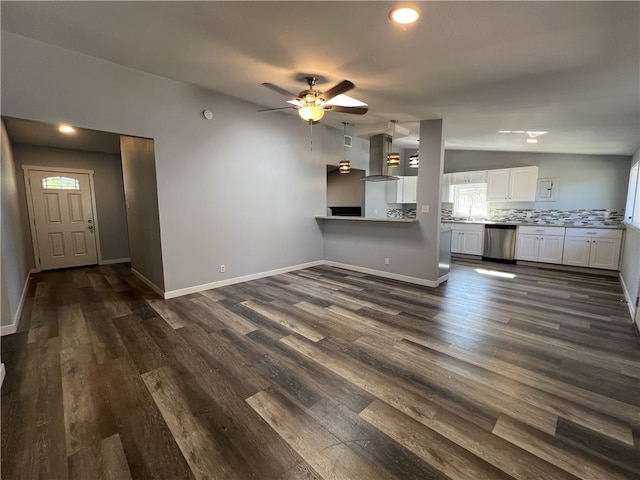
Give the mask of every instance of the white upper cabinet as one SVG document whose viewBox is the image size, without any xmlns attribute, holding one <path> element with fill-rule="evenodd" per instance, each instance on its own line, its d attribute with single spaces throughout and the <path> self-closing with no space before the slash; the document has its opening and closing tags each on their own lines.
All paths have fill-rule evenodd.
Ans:
<svg viewBox="0 0 640 480">
<path fill-rule="evenodd" d="M 449 173 L 442 175 L 440 189 L 441 187 L 441 202 L 444 203 L 448 202 L 452 202 L 453 200 L 451 192 L 452 178 L 453 174 Z"/>
<path fill-rule="evenodd" d="M 456 185 L 468 183 L 487 183 L 487 170 L 482 171 L 478 171 L 460 172 L 452 173 L 451 182 L 452 185 Z"/>
<path fill-rule="evenodd" d="M 515 168 L 491 170 L 488 171 L 488 197 L 489 201 L 504 202 L 516 202 L 535 201 L 538 170 L 538 166 L 516 167 Z"/>
<path fill-rule="evenodd" d="M 386 187 L 386 199 L 387 203 L 396 204 L 416 203 L 417 199 L 417 176 L 402 176 L 396 181 L 388 181 Z"/>
</svg>

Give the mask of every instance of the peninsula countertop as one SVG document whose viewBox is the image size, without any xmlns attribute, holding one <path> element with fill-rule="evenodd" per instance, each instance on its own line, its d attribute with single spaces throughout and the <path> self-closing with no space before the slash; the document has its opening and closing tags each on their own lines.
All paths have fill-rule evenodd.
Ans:
<svg viewBox="0 0 640 480">
<path fill-rule="evenodd" d="M 349 221 L 356 221 L 375 222 L 398 223 L 416 223 L 419 221 L 415 218 L 393 218 L 389 217 L 379 218 L 368 217 L 352 216 L 316 216 L 315 218 L 318 220 L 326 220 Z"/>
</svg>

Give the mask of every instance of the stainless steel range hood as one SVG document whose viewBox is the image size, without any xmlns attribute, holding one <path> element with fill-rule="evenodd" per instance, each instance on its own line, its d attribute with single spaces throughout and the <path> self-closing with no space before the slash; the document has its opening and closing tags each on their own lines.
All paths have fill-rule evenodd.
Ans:
<svg viewBox="0 0 640 480">
<path fill-rule="evenodd" d="M 387 166 L 387 155 L 390 151 L 392 142 L 392 137 L 385 133 L 383 133 L 370 137 L 370 149 L 369 174 L 361 179 L 364 181 L 395 181 L 400 178 L 389 174 L 389 170 Z"/>
</svg>

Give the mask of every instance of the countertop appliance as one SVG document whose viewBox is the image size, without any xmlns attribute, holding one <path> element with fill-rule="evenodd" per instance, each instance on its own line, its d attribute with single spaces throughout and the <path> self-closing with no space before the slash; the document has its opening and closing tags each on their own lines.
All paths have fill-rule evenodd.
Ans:
<svg viewBox="0 0 640 480">
<path fill-rule="evenodd" d="M 483 260 L 497 261 L 507 263 L 516 263 L 515 259 L 516 225 L 496 224 L 486 224 L 484 230 Z"/>
</svg>

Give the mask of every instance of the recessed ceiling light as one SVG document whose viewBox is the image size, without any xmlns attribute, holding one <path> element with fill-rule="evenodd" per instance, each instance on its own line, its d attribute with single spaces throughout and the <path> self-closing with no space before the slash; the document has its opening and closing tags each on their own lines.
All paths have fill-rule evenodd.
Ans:
<svg viewBox="0 0 640 480">
<path fill-rule="evenodd" d="M 536 138 L 527 138 L 526 142 L 531 144 L 535 144 L 539 142 L 538 141 Z"/>
<path fill-rule="evenodd" d="M 69 125 L 64 124 L 59 126 L 59 131 L 62 133 L 66 134 L 70 134 L 75 133 L 76 130 L 71 126 Z"/>
<path fill-rule="evenodd" d="M 392 21 L 401 25 L 406 25 L 411 24 L 417 21 L 420 16 L 420 12 L 417 8 L 404 6 L 395 8 L 390 12 L 389 16 Z"/>
</svg>

